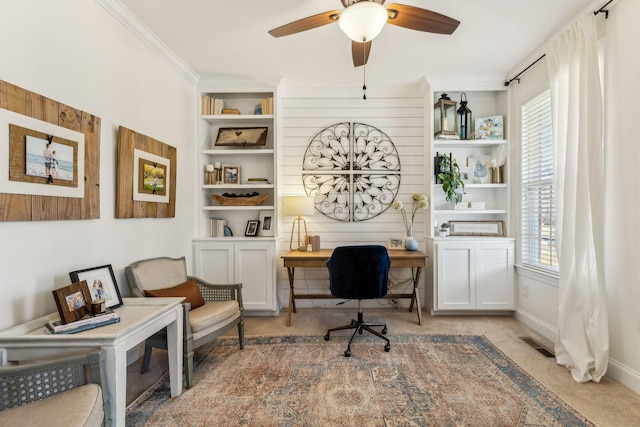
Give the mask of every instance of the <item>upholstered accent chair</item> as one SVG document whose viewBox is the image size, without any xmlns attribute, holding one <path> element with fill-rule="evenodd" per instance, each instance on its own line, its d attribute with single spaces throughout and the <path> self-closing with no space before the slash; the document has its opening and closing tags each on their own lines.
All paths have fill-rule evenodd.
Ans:
<svg viewBox="0 0 640 427">
<path fill-rule="evenodd" d="M 186 386 L 193 387 L 193 353 L 194 349 L 213 340 L 237 325 L 240 349 L 244 347 L 244 311 L 242 299 L 242 287 L 241 283 L 231 284 L 212 284 L 198 278 L 187 275 L 185 258 L 156 257 L 135 262 L 125 268 L 127 279 L 134 295 L 141 297 L 166 296 L 184 296 L 184 329 L 183 358 Z M 152 348 L 167 348 L 166 328 L 146 340 L 144 357 L 141 372 L 148 372 Z"/>
<path fill-rule="evenodd" d="M 365 322 L 363 318 L 362 299 L 374 299 L 386 296 L 389 271 L 390 267 L 390 260 L 386 247 L 379 245 L 361 245 L 359 246 L 342 246 L 334 249 L 330 258 L 327 262 L 331 294 L 338 298 L 351 299 L 358 299 L 358 316 L 357 320 L 352 319 L 350 324 L 329 329 L 324 338 L 329 341 L 331 332 L 341 330 L 350 329 L 354 330 L 344 355 L 349 358 L 351 354 L 351 344 L 358 333 L 362 334 L 365 330 L 384 340 L 386 344 L 383 350 L 390 351 L 390 340 L 383 335 L 387 333 L 387 326 L 383 323 L 373 323 Z M 380 333 L 372 327 L 384 327 Z"/>
<path fill-rule="evenodd" d="M 98 426 L 105 425 L 105 408 L 108 408 L 108 394 L 101 391 L 104 383 L 103 362 L 103 350 L 90 353 L 71 356 L 33 363 L 0 367 L 0 426 L 11 426 L 48 427 L 52 425 L 85 426 Z"/>
</svg>

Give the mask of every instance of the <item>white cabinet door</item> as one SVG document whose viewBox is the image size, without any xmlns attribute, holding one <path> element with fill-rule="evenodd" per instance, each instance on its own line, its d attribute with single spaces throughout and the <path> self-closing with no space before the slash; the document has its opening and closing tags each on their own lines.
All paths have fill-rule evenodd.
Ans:
<svg viewBox="0 0 640 427">
<path fill-rule="evenodd" d="M 514 292 L 513 279 L 514 257 L 514 246 L 512 242 L 504 243 L 489 243 L 477 245 L 476 260 L 476 309 L 514 309 Z"/>
<path fill-rule="evenodd" d="M 465 243 L 446 243 L 437 245 L 437 299 L 438 309 L 448 310 L 475 309 L 475 253 L 473 244 Z"/>
<path fill-rule="evenodd" d="M 488 240 L 481 241 L 475 240 L 456 241 L 452 240 L 436 242 L 435 276 L 436 282 L 435 290 L 437 294 L 435 299 L 436 305 L 435 310 L 511 310 L 515 309 L 514 292 L 514 241 L 510 239 L 500 241 L 496 240 L 492 241 Z"/>
<path fill-rule="evenodd" d="M 272 243 L 255 243 L 251 242 L 241 243 L 235 243 L 235 281 L 243 284 L 243 300 L 245 309 L 250 310 L 271 310 L 274 306 L 274 288 L 273 284 L 274 262 L 274 251 Z"/>
<path fill-rule="evenodd" d="M 194 251 L 195 269 L 194 276 L 198 277 L 210 283 L 221 284 L 234 283 L 234 243 L 206 242 L 196 242 L 194 245 Z"/>
<path fill-rule="evenodd" d="M 275 293 L 275 278 L 274 261 L 275 245 L 274 241 L 262 242 L 256 241 L 238 241 L 232 242 L 210 241 L 194 241 L 195 276 L 209 282 L 218 284 L 233 283 L 242 283 L 243 304 L 246 311 L 261 311 L 277 314 L 277 303 Z"/>
</svg>

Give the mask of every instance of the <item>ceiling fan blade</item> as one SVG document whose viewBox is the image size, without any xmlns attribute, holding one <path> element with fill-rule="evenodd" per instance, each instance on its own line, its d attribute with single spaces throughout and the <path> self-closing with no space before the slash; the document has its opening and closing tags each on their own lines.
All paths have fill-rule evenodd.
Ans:
<svg viewBox="0 0 640 427">
<path fill-rule="evenodd" d="M 369 55 L 371 48 L 371 41 L 363 43 L 352 41 L 352 55 L 354 67 L 358 67 L 366 64 L 368 60 Z"/>
<path fill-rule="evenodd" d="M 332 23 L 337 22 L 337 19 L 341 12 L 336 10 L 333 10 L 304 18 L 279 27 L 269 31 L 269 34 L 275 37 L 281 37 L 305 31 Z"/>
<path fill-rule="evenodd" d="M 410 29 L 419 31 L 443 34 L 452 34 L 461 22 L 444 15 L 428 10 L 406 5 L 398 4 L 390 4 L 387 8 L 389 15 L 388 23 Z"/>
</svg>

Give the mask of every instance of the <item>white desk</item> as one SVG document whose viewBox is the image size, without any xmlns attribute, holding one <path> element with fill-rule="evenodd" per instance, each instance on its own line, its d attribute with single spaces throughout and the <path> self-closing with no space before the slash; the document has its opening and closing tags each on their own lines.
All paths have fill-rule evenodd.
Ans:
<svg viewBox="0 0 640 427">
<path fill-rule="evenodd" d="M 116 427 L 125 426 L 126 404 L 126 371 L 127 365 L 126 352 L 162 328 L 167 327 L 171 397 L 179 396 L 182 391 L 183 314 L 182 297 L 176 298 L 125 298 L 123 306 L 114 310 L 121 316 L 120 322 L 73 334 L 66 335 L 62 334 L 54 335 L 47 333 L 44 326 L 49 316 L 45 316 L 0 332 L 0 360 L 3 365 L 13 362 L 42 359 L 100 348 L 105 350 L 106 391 L 109 397 L 109 409 L 105 415 L 108 426 L 111 421 Z"/>
</svg>

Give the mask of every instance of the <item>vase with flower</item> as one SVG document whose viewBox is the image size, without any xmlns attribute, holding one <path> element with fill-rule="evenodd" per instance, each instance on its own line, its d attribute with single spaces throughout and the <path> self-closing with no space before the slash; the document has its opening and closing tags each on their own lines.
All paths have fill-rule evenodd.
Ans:
<svg viewBox="0 0 640 427">
<path fill-rule="evenodd" d="M 423 194 L 414 193 L 412 196 L 412 204 L 410 217 L 408 216 L 403 204 L 400 200 L 395 200 L 392 205 L 393 208 L 401 212 L 405 229 L 405 249 L 412 251 L 418 250 L 418 242 L 413 237 L 413 226 L 416 213 L 419 209 L 425 209 L 429 206 L 427 198 Z"/>
</svg>

